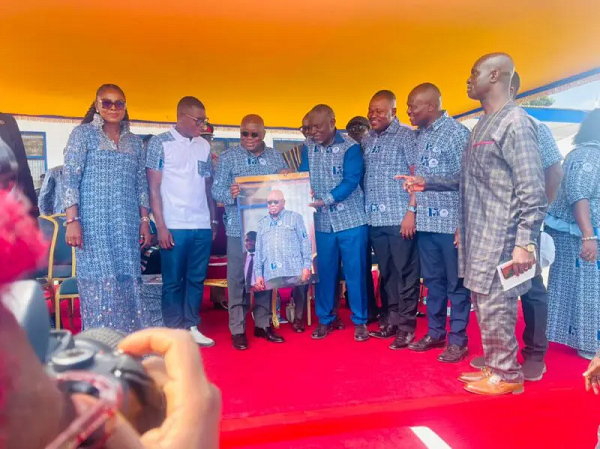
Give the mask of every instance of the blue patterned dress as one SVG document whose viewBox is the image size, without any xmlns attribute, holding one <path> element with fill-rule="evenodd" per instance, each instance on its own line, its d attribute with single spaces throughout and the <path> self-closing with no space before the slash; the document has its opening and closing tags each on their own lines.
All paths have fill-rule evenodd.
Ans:
<svg viewBox="0 0 600 449">
<path fill-rule="evenodd" d="M 83 249 L 77 249 L 77 280 L 81 304 L 83 329 L 107 327 L 129 332 L 139 329 L 142 312 L 140 298 L 141 272 L 139 233 L 140 217 L 139 206 L 148 207 L 149 202 L 142 140 L 130 132 L 127 122 L 122 124 L 119 145 L 115 144 L 103 131 L 103 120 L 96 113 L 93 122 L 76 127 L 71 134 L 66 149 L 63 173 L 65 209 L 78 204 L 83 236 Z"/>
<path fill-rule="evenodd" d="M 600 259 L 594 262 L 587 262 L 580 257 L 582 243 L 580 230 L 573 214 L 573 206 L 577 201 L 588 199 L 590 207 L 592 225 L 595 229 L 595 234 L 600 236 L 600 143 L 577 146 L 566 158 L 563 165 L 565 176 L 557 198 L 549 209 L 545 224 L 545 230 L 554 240 L 556 251 L 555 261 L 550 269 L 548 291 L 548 340 L 570 346 L 580 351 L 595 353 L 600 346 Z"/>
</svg>

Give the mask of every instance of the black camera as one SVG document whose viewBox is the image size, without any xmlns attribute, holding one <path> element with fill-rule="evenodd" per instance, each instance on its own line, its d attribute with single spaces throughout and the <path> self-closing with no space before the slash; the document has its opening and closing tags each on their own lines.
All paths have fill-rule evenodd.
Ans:
<svg viewBox="0 0 600 449">
<path fill-rule="evenodd" d="M 79 373 L 88 373 L 104 379 L 102 385 L 119 392 L 119 411 L 138 431 L 143 432 L 160 425 L 164 419 L 166 408 L 165 398 L 162 392 L 158 390 L 152 378 L 147 374 L 141 361 L 118 350 L 118 344 L 126 335 L 116 330 L 104 328 L 87 330 L 75 336 L 67 330 L 50 330 L 50 317 L 39 284 L 33 280 L 14 283 L 4 296 L 6 304 L 13 313 L 27 334 L 30 342 L 49 376 L 61 380 L 60 386 L 66 394 L 84 394 L 99 398 L 102 393 L 96 383 L 87 380 L 85 376 L 73 375 Z"/>
</svg>

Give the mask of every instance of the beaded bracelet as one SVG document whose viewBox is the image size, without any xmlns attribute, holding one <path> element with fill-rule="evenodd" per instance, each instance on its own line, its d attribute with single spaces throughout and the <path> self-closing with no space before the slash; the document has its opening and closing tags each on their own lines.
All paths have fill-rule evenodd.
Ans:
<svg viewBox="0 0 600 449">
<path fill-rule="evenodd" d="M 65 224 L 67 225 L 74 222 L 82 220 L 81 219 L 81 218 L 77 216 L 67 220 Z"/>
<path fill-rule="evenodd" d="M 145 216 L 142 216 L 140 220 L 142 221 L 140 222 L 145 222 L 149 224 L 150 224 L 150 220 L 149 217 Z"/>
<path fill-rule="evenodd" d="M 582 237 L 582 241 L 589 241 L 598 240 L 599 238 L 600 237 L 593 235 L 595 236 L 586 237 Z"/>
</svg>

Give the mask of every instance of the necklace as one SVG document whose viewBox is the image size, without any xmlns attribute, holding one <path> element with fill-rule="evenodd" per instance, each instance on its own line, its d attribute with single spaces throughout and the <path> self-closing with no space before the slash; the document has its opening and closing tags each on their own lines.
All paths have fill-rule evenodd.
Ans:
<svg viewBox="0 0 600 449">
<path fill-rule="evenodd" d="M 511 101 L 510 99 L 497 111 L 496 111 L 489 121 L 486 124 L 486 126 L 483 131 L 481 135 L 480 134 L 482 140 L 483 138 L 491 126 L 495 121 L 499 114 Z M 475 136 L 475 129 L 474 129 L 472 134 L 471 135 L 471 146 L 472 146 Z"/>
</svg>

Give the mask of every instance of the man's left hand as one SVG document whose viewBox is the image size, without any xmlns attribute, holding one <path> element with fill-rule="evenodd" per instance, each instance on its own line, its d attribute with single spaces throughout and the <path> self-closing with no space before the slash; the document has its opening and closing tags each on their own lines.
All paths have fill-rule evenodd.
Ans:
<svg viewBox="0 0 600 449">
<path fill-rule="evenodd" d="M 407 211 L 401 224 L 401 228 L 400 232 L 403 238 L 407 239 L 411 239 L 415 236 L 416 232 L 416 217 L 414 212 Z"/>
<path fill-rule="evenodd" d="M 323 205 L 325 205 L 323 200 L 321 199 L 317 199 L 313 201 L 315 202 L 309 203 L 309 207 L 314 207 L 312 208 L 318 209 L 325 206 Z"/>
<path fill-rule="evenodd" d="M 585 383 L 586 391 L 590 391 L 591 388 L 596 395 L 600 395 L 600 357 L 595 356 L 592 360 L 589 365 L 587 369 L 583 374 L 585 379 Z"/>
<path fill-rule="evenodd" d="M 535 258 L 534 253 L 531 253 L 524 248 L 516 246 L 513 251 L 512 259 L 513 263 L 513 271 L 516 276 L 519 276 L 532 267 L 535 263 Z"/>
<path fill-rule="evenodd" d="M 260 276 L 258 277 L 257 277 L 255 281 L 254 288 L 257 291 L 263 291 L 266 289 L 265 284 L 264 277 Z"/>
<path fill-rule="evenodd" d="M 306 282 L 310 279 L 311 275 L 311 273 L 309 269 L 303 269 L 301 278 L 302 282 Z"/>
</svg>

